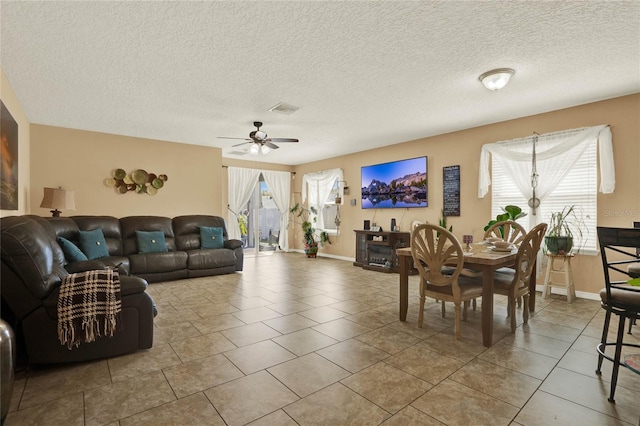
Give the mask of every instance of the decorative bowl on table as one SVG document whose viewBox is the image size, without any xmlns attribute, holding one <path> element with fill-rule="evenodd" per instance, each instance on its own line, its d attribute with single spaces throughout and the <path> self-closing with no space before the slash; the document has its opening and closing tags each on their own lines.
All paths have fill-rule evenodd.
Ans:
<svg viewBox="0 0 640 426">
<path fill-rule="evenodd" d="M 513 248 L 512 243 L 511 243 L 507 241 L 500 241 L 502 240 L 493 242 L 494 247 L 504 250 Z"/>
</svg>

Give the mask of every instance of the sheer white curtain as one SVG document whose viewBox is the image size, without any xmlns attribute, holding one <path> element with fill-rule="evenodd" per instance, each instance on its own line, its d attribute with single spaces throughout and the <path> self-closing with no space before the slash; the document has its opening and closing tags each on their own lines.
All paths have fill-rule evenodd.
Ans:
<svg viewBox="0 0 640 426">
<path fill-rule="evenodd" d="M 589 143 L 597 139 L 599 144 L 600 169 L 601 179 L 600 191 L 604 193 L 614 192 L 615 186 L 615 173 L 613 159 L 613 152 L 610 128 L 605 125 L 593 127 L 539 135 L 536 143 L 536 164 L 538 179 L 536 190 L 536 196 L 542 204 L 547 196 L 566 175 L 585 151 Z M 489 171 L 489 154 L 493 155 L 491 161 L 498 162 L 516 184 L 522 194 L 527 200 L 532 198 L 531 173 L 532 167 L 532 152 L 534 136 L 525 138 L 488 144 L 482 147 L 480 163 L 478 197 L 482 198 L 486 195 L 491 181 Z M 541 221 L 540 215 L 529 214 L 529 223 L 530 229 Z"/>
<path fill-rule="evenodd" d="M 249 200 L 255 187 L 258 183 L 260 174 L 260 170 L 250 169 L 244 168 L 228 167 L 228 216 L 227 231 L 230 239 L 241 239 L 241 233 L 237 218 L 239 211 Z"/>
<path fill-rule="evenodd" d="M 280 213 L 280 228 L 278 244 L 283 251 L 288 251 L 288 236 L 286 230 L 288 229 L 289 217 L 290 191 L 291 176 L 290 172 L 284 172 L 263 170 L 262 174 L 271 192 L 274 201 Z"/>
<path fill-rule="evenodd" d="M 302 181 L 302 203 L 306 202 L 308 193 L 308 205 L 316 208 L 318 212 L 317 219 L 317 228 L 324 229 L 324 222 L 322 212 L 323 207 L 327 201 L 335 183 L 336 179 L 344 181 L 342 169 L 338 168 L 305 174 Z"/>
</svg>

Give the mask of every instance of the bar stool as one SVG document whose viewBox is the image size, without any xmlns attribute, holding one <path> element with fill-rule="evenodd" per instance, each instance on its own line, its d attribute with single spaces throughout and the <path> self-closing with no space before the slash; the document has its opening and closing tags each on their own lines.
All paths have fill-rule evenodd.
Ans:
<svg viewBox="0 0 640 426">
<path fill-rule="evenodd" d="M 547 295 L 551 296 L 551 287 L 561 287 L 566 288 L 567 298 L 567 302 L 571 303 L 576 297 L 573 277 L 571 265 L 571 258 L 576 255 L 572 253 L 562 255 L 547 253 L 548 262 L 542 295 L 542 299 L 545 299 Z M 563 281 L 553 281 L 559 275 L 561 276 Z"/>
</svg>

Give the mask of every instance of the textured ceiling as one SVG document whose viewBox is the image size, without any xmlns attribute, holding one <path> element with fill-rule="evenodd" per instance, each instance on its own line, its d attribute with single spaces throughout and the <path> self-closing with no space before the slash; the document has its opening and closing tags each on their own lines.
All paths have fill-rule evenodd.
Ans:
<svg viewBox="0 0 640 426">
<path fill-rule="evenodd" d="M 151 2 L 45 2 L 2 1 L 0 5 L 1 25 L 1 64 L 31 123 L 42 124 L 223 148 L 223 156 L 293 165 L 628 94 L 640 92 L 640 1 L 520 2 L 477 1 L 345 2 Z M 288 143 L 264 157 L 230 155 L 234 142 L 216 136 L 247 137 L 257 119 L 270 137 L 299 138 L 299 144 Z M 483 71 L 500 67 L 513 67 L 517 72 L 505 90 L 488 92 L 476 79 Z M 280 101 L 301 107 L 295 114 L 285 115 L 267 111 Z"/>
</svg>

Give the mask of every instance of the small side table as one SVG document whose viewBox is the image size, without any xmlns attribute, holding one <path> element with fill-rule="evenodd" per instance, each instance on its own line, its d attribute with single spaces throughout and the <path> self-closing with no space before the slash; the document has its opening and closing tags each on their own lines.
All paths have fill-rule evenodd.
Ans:
<svg viewBox="0 0 640 426">
<path fill-rule="evenodd" d="M 548 262 L 542 295 L 542 299 L 545 299 L 548 295 L 551 296 L 551 287 L 561 287 L 566 288 L 567 296 L 567 302 L 571 303 L 576 297 L 573 277 L 571 265 L 571 260 L 575 255 L 572 253 L 563 255 L 547 253 Z M 564 281 L 553 281 L 559 275 Z"/>
</svg>

